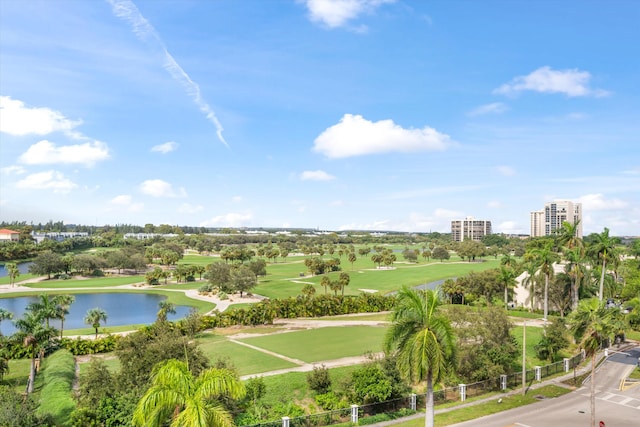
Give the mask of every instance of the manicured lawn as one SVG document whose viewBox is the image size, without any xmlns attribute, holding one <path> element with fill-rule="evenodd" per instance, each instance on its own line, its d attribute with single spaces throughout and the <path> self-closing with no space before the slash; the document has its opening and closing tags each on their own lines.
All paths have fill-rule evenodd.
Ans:
<svg viewBox="0 0 640 427">
<path fill-rule="evenodd" d="M 97 359 L 101 359 L 105 365 L 111 373 L 115 373 L 119 371 L 121 366 L 119 359 L 115 355 L 114 353 L 105 353 L 98 356 L 93 356 Z M 83 362 L 78 364 L 80 372 L 80 375 L 86 373 L 91 363 L 90 359 L 89 361 Z"/>
<path fill-rule="evenodd" d="M 314 320 L 333 320 L 337 321 L 350 320 L 356 321 L 360 320 L 365 321 L 391 321 L 391 313 L 385 312 L 379 313 L 370 313 L 354 315 L 329 316 L 317 318 Z"/>
<path fill-rule="evenodd" d="M 544 334 L 544 329 L 540 327 L 526 327 L 526 361 L 527 369 L 533 369 L 534 366 L 544 366 L 550 363 L 549 361 L 542 361 L 536 357 L 535 345 L 540 341 Z M 516 326 L 511 329 L 511 335 L 514 336 L 521 349 L 523 338 L 523 326 Z M 520 368 L 522 359 L 521 356 L 517 358 L 517 363 Z"/>
<path fill-rule="evenodd" d="M 31 359 L 20 359 L 18 360 L 9 360 L 9 372 L 4 375 L 3 380 L 0 384 L 8 385 L 14 387 L 15 391 L 21 393 L 25 391 L 29 374 Z"/>
<path fill-rule="evenodd" d="M 240 341 L 309 363 L 354 356 L 361 356 L 368 352 L 381 352 L 385 332 L 388 328 L 380 327 L 356 326 L 354 327 L 332 327 L 306 330 L 272 335 L 261 337 L 245 338 Z"/>
<path fill-rule="evenodd" d="M 226 338 L 211 334 L 207 334 L 198 338 L 199 347 L 208 358 L 213 362 L 219 359 L 230 359 L 238 371 L 239 375 L 248 375 L 294 367 L 297 365 L 288 361 L 230 341 Z"/>
</svg>

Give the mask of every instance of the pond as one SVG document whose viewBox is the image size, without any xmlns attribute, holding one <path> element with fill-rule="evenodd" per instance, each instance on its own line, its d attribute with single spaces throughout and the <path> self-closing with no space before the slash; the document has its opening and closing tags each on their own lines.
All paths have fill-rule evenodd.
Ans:
<svg viewBox="0 0 640 427">
<path fill-rule="evenodd" d="M 147 293 L 96 293 L 94 294 L 74 294 L 75 300 L 71 306 L 64 322 L 64 330 L 92 327 L 84 323 L 84 318 L 88 310 L 98 307 L 107 313 L 107 322 L 100 329 L 104 327 L 139 324 L 150 324 L 154 322 L 159 308 L 159 302 L 165 300 L 165 296 Z M 27 305 L 38 300 L 38 295 L 33 295 L 22 297 L 6 298 L 0 299 L 0 307 L 13 313 L 13 320 L 22 317 Z M 186 306 L 175 306 L 176 314 L 168 314 L 168 320 L 177 320 L 185 317 L 192 307 Z M 16 330 L 11 319 L 0 322 L 0 332 L 6 336 L 13 334 Z M 51 319 L 50 326 L 60 329 L 60 320 Z"/>
</svg>

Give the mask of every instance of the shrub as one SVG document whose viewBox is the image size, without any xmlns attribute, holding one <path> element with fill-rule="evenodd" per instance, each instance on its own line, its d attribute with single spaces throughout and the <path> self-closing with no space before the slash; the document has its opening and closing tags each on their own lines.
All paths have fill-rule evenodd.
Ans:
<svg viewBox="0 0 640 427">
<path fill-rule="evenodd" d="M 324 394 L 318 394 L 314 397 L 316 402 L 323 410 L 333 410 L 349 408 L 350 406 L 346 400 L 341 398 L 333 392 L 331 391 Z"/>
<path fill-rule="evenodd" d="M 314 366 L 313 371 L 309 372 L 306 377 L 309 388 L 319 394 L 326 394 L 330 389 L 332 384 L 328 369 L 323 365 L 321 366 Z"/>
</svg>

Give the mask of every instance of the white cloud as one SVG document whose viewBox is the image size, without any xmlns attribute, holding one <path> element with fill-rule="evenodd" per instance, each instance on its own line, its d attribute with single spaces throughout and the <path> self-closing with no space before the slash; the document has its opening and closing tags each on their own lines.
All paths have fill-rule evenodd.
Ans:
<svg viewBox="0 0 640 427">
<path fill-rule="evenodd" d="M 506 104 L 499 102 L 495 102 L 497 103 L 492 103 L 479 106 L 474 109 L 466 114 L 469 116 L 477 116 L 489 114 L 499 114 L 504 112 L 508 110 L 508 108 Z"/>
<path fill-rule="evenodd" d="M 501 175 L 508 176 L 513 176 L 517 173 L 516 172 L 514 168 L 509 166 L 501 165 L 502 166 L 497 166 L 496 169 Z"/>
<path fill-rule="evenodd" d="M 519 76 L 515 78 L 510 82 L 503 85 L 493 91 L 494 94 L 499 94 L 510 95 L 527 90 L 545 93 L 562 93 L 570 97 L 587 96 L 594 96 L 598 97 L 608 95 L 608 92 L 600 89 L 591 89 L 589 85 L 591 74 L 585 71 L 580 71 L 576 69 L 560 70 L 553 70 L 548 66 L 544 66 L 525 76 Z"/>
<path fill-rule="evenodd" d="M 26 173 L 26 169 L 20 166 L 14 165 L 10 166 L 8 166 L 0 169 L 0 172 L 5 175 L 21 175 L 25 173 Z"/>
<path fill-rule="evenodd" d="M 68 179 L 61 173 L 51 170 L 49 171 L 41 172 L 29 175 L 15 184 L 17 188 L 39 190 L 50 190 L 56 193 L 67 193 L 78 187 L 75 183 Z"/>
<path fill-rule="evenodd" d="M 321 153 L 330 158 L 342 158 L 369 154 L 393 152 L 442 151 L 454 144 L 448 135 L 440 133 L 428 126 L 421 129 L 406 129 L 396 124 L 391 120 L 385 120 L 374 122 L 365 119 L 359 115 L 345 114 L 338 124 L 331 126 L 321 133 L 314 141 L 314 151 Z"/>
<path fill-rule="evenodd" d="M 112 5 L 112 11 L 114 15 L 130 24 L 135 35 L 142 41 L 148 44 L 151 48 L 156 49 L 162 52 L 164 61 L 163 67 L 168 71 L 172 78 L 182 86 L 199 109 L 205 116 L 215 127 L 218 138 L 225 146 L 229 147 L 222 134 L 224 130 L 215 113 L 209 105 L 202 98 L 199 85 L 195 82 L 189 76 L 168 51 L 162 39 L 155 29 L 145 17 L 141 14 L 139 10 L 133 2 L 129 0 L 106 0 Z"/>
<path fill-rule="evenodd" d="M 178 208 L 178 212 L 181 213 L 188 214 L 192 214 L 200 212 L 204 210 L 204 207 L 200 205 L 193 205 L 188 203 L 184 203 Z"/>
<path fill-rule="evenodd" d="M 300 179 L 304 181 L 305 180 L 320 181 L 327 181 L 334 180 L 335 177 L 321 170 L 317 170 L 315 171 L 305 171 L 300 174 Z"/>
<path fill-rule="evenodd" d="M 180 197 L 186 197 L 186 192 L 182 187 L 176 191 L 171 184 L 165 181 L 158 179 L 153 180 L 147 180 L 140 184 L 139 188 L 142 193 L 155 197 L 167 197 L 171 198 Z"/>
<path fill-rule="evenodd" d="M 335 200 L 331 202 L 330 201 L 330 206 L 334 207 L 338 207 L 345 206 L 345 202 L 341 200 Z"/>
<path fill-rule="evenodd" d="M 125 209 L 129 212 L 141 212 L 144 207 L 144 203 L 133 203 L 131 195 L 119 195 L 111 199 L 109 203 L 114 206 L 118 209 Z"/>
<path fill-rule="evenodd" d="M 239 203 L 243 201 L 243 197 L 238 195 L 239 196 L 236 196 L 232 197 L 231 201 L 234 203 Z"/>
<path fill-rule="evenodd" d="M 343 26 L 349 22 L 364 13 L 372 13 L 375 9 L 384 4 L 394 3 L 396 0 L 305 0 L 304 2 L 308 10 L 310 20 L 321 24 L 329 28 L 335 28 Z"/>
<path fill-rule="evenodd" d="M 126 206 L 130 204 L 133 198 L 129 195 L 119 195 L 110 200 L 110 204 L 124 206 Z"/>
<path fill-rule="evenodd" d="M 25 164 L 33 165 L 44 164 L 82 164 L 87 167 L 94 166 L 96 162 L 106 160 L 110 158 L 109 150 L 106 144 L 99 141 L 88 143 L 58 147 L 53 143 L 46 140 L 42 140 L 31 146 L 25 153 L 20 156 L 19 161 Z"/>
<path fill-rule="evenodd" d="M 21 136 L 33 134 L 38 135 L 46 135 L 57 131 L 70 132 L 83 122 L 79 120 L 74 121 L 67 118 L 60 112 L 44 107 L 29 107 L 19 100 L 15 100 L 8 96 L 0 96 L 0 131 L 9 134 L 17 136 Z"/>
<path fill-rule="evenodd" d="M 250 213 L 226 213 L 228 214 L 216 216 L 199 224 L 199 226 L 204 227 L 238 227 L 247 226 L 251 225 L 253 219 L 253 215 Z"/>
<path fill-rule="evenodd" d="M 603 194 L 597 193 L 599 194 L 590 194 L 579 197 L 577 201 L 583 204 L 583 211 L 597 211 L 616 210 L 623 209 L 627 208 L 629 204 L 623 200 L 617 199 L 605 199 Z"/>
<path fill-rule="evenodd" d="M 170 141 L 165 143 L 154 146 L 151 148 L 151 152 L 158 152 L 164 154 L 174 151 L 177 149 L 178 145 L 175 141 Z"/>
</svg>

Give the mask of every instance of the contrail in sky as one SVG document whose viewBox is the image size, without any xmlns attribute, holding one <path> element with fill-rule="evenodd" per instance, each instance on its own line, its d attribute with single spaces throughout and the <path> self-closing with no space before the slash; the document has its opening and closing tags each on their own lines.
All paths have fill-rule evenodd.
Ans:
<svg viewBox="0 0 640 427">
<path fill-rule="evenodd" d="M 207 103 L 202 98 L 199 86 L 196 82 L 194 82 L 168 51 L 156 30 L 142 14 L 133 2 L 129 0 L 106 0 L 112 7 L 114 15 L 130 24 L 135 35 L 142 41 L 152 46 L 160 49 L 164 58 L 164 68 L 169 72 L 173 79 L 180 83 L 207 119 L 214 124 L 218 138 L 228 149 L 229 147 L 222 134 L 224 130 L 215 113 Z"/>
</svg>

